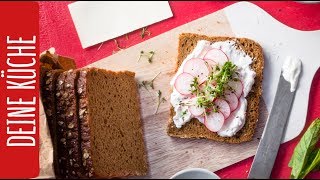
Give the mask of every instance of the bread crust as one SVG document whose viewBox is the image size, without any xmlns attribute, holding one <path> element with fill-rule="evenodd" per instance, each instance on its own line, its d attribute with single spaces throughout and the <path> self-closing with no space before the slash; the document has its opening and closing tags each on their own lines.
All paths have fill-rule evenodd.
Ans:
<svg viewBox="0 0 320 180">
<path fill-rule="evenodd" d="M 90 147 L 91 149 L 90 138 L 90 132 L 89 119 L 87 107 L 88 105 L 88 101 L 86 87 L 86 81 L 87 69 L 81 69 L 79 73 L 79 77 L 77 81 L 77 95 L 79 100 L 78 104 L 79 104 L 78 112 L 79 122 L 81 134 L 80 142 L 81 150 L 81 156 L 82 160 L 83 172 L 84 177 L 90 178 L 93 177 L 94 170 L 93 168 L 91 152 Z"/>
<path fill-rule="evenodd" d="M 67 168 L 68 172 L 67 174 L 69 178 L 77 178 L 82 176 L 81 165 L 81 157 L 79 137 L 79 128 L 77 112 L 77 106 L 76 91 L 76 87 L 75 83 L 78 75 L 78 70 L 70 70 L 66 72 L 66 76 L 64 86 L 64 92 L 63 96 L 65 96 L 63 100 L 65 104 L 65 110 L 64 108 L 66 126 L 67 132 L 67 143 L 66 141 L 68 151 L 68 155 L 67 157 L 69 165 Z"/>
<path fill-rule="evenodd" d="M 44 75 L 43 80 L 44 82 L 42 87 L 41 85 L 41 92 L 42 100 L 44 108 L 50 133 L 53 146 L 54 150 L 53 152 L 54 156 L 54 166 L 55 174 L 57 175 L 59 174 L 58 169 L 59 169 L 57 151 L 57 137 L 56 130 L 57 126 L 56 115 L 56 102 L 55 95 L 56 83 L 58 76 L 64 71 L 60 70 L 48 70 Z"/>
<path fill-rule="evenodd" d="M 232 137 L 222 137 L 215 133 L 210 131 L 201 123 L 197 119 L 193 118 L 190 122 L 186 123 L 182 128 L 178 129 L 175 125 L 173 121 L 173 117 L 175 114 L 173 107 L 171 107 L 170 116 L 167 127 L 167 133 L 169 136 L 183 138 L 203 138 L 217 141 L 221 142 L 234 143 L 240 143 L 252 140 L 255 130 L 259 115 L 259 106 L 260 98 L 262 94 L 262 87 L 263 73 L 264 63 L 263 52 L 261 46 L 256 42 L 252 40 L 245 38 L 223 37 L 210 37 L 203 35 L 194 34 L 188 33 L 182 33 L 179 38 L 178 53 L 176 69 L 176 73 L 181 64 L 188 54 L 190 54 L 197 44 L 198 40 L 206 40 L 215 43 L 213 42 L 232 40 L 236 42 L 238 48 L 242 49 L 245 53 L 249 55 L 253 60 L 251 67 L 256 73 L 255 82 L 253 86 L 251 91 L 246 98 L 248 103 L 247 105 L 246 120 L 244 127 Z"/>
<path fill-rule="evenodd" d="M 56 95 L 55 93 L 56 99 L 56 115 L 57 119 L 56 123 L 57 131 L 57 150 L 59 167 L 59 171 L 58 178 L 68 178 L 67 174 L 68 162 L 67 160 L 68 152 L 66 141 L 67 136 L 66 131 L 67 129 L 65 119 L 65 109 L 64 92 L 64 85 L 66 74 L 66 72 L 62 72 L 57 79 L 56 86 Z"/>
</svg>

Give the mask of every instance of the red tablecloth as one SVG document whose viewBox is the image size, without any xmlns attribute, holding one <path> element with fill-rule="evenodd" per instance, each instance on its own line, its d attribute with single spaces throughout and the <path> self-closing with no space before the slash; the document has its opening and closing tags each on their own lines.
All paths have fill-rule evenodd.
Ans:
<svg viewBox="0 0 320 180">
<path fill-rule="evenodd" d="M 108 56 L 116 49 L 115 45 L 113 41 L 105 42 L 98 51 L 100 44 L 86 49 L 82 49 L 67 6 L 71 2 L 39 2 L 40 8 L 40 50 L 42 51 L 54 46 L 59 54 L 70 56 L 76 59 L 78 66 L 84 66 L 95 61 Z M 151 32 L 151 36 L 141 40 L 140 34 L 140 30 L 129 34 L 129 41 L 124 37 L 117 38 L 118 42 L 121 47 L 129 47 L 181 25 L 226 7 L 235 2 L 170 2 L 174 17 L 153 25 L 147 28 Z M 295 2 L 252 2 L 259 6 L 281 22 L 293 28 L 301 30 L 320 30 L 320 4 L 303 4 Z M 281 145 L 272 174 L 272 178 L 289 178 L 291 169 L 287 165 L 293 152 L 294 148 L 302 135 L 289 142 Z M 310 96 L 309 107 L 300 107 L 303 108 L 308 108 L 307 122 L 306 127 L 310 124 L 313 119 L 320 116 L 320 73 L 319 70 L 314 78 L 312 87 L 310 91 Z M 249 158 L 238 163 L 216 172 L 222 178 L 246 178 L 252 162 L 253 158 Z M 310 178 L 320 178 L 320 173 L 314 173 L 307 176 Z"/>
</svg>

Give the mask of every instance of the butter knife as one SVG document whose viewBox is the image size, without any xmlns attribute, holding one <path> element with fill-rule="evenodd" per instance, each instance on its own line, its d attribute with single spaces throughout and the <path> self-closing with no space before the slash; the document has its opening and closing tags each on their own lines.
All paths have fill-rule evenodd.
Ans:
<svg viewBox="0 0 320 180">
<path fill-rule="evenodd" d="M 293 100 L 295 95 L 295 91 L 291 92 L 290 89 L 290 83 L 284 79 L 281 73 L 278 85 L 277 90 L 273 104 L 270 115 L 269 116 L 263 133 L 255 156 L 247 179 L 265 179 L 270 178 L 270 176 L 278 151 L 280 145 L 283 137 L 284 130 L 286 126 L 288 117 L 289 116 Z"/>
</svg>

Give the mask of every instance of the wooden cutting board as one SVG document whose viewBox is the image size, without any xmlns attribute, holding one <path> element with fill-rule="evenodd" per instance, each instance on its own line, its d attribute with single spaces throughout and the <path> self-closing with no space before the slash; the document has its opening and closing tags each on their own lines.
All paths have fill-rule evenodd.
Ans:
<svg viewBox="0 0 320 180">
<path fill-rule="evenodd" d="M 197 167 L 204 168 L 215 171 L 240 161 L 254 155 L 259 142 L 258 137 L 260 137 L 268 114 L 263 101 L 261 101 L 260 114 L 256 132 L 253 141 L 240 144 L 231 144 L 221 143 L 203 139 L 182 139 L 169 137 L 166 133 L 166 127 L 169 116 L 170 102 L 169 104 L 170 94 L 170 87 L 169 82 L 175 73 L 175 69 L 179 34 L 185 32 L 202 34 L 210 36 L 234 36 L 229 23 L 222 10 L 221 10 L 171 30 L 153 38 L 112 55 L 89 65 L 89 67 L 97 67 L 116 71 L 127 70 L 135 72 L 137 81 L 150 80 L 157 74 L 161 72 L 154 82 L 155 89 L 147 91 L 143 88 L 139 88 L 142 118 L 144 126 L 144 133 L 148 156 L 149 170 L 149 174 L 144 178 L 169 178 L 177 172 L 185 168 Z M 147 59 L 143 58 L 138 62 L 140 51 L 155 51 L 152 64 L 148 63 Z M 160 106 L 158 114 L 154 114 L 157 103 L 157 99 L 156 92 L 161 89 L 163 96 L 168 100 Z"/>
</svg>

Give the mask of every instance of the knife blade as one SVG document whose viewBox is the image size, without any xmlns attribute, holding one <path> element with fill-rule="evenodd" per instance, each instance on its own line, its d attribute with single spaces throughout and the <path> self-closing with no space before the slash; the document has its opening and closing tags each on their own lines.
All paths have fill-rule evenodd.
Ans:
<svg viewBox="0 0 320 180">
<path fill-rule="evenodd" d="M 278 152 L 279 147 L 281 143 L 285 127 L 286 127 L 287 121 L 295 94 L 295 91 L 293 92 L 290 91 L 290 83 L 284 79 L 281 73 L 273 105 L 264 130 L 255 156 L 247 179 L 265 179 L 269 178 Z"/>
</svg>

